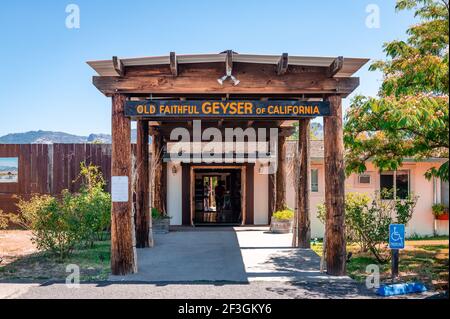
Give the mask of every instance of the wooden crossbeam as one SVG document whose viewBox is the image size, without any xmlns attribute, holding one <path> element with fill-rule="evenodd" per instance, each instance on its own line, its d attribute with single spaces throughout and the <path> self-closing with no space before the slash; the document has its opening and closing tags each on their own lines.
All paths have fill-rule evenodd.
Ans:
<svg viewBox="0 0 450 319">
<path fill-rule="evenodd" d="M 125 72 L 125 70 L 124 66 L 122 62 L 117 56 L 113 56 L 113 58 L 112 59 L 114 68 L 118 75 L 118 76 L 123 77 Z"/>
<path fill-rule="evenodd" d="M 205 72 L 202 76 L 193 76 L 173 77 L 159 76 L 137 77 L 129 77 L 93 76 L 93 84 L 102 92 L 107 95 L 119 92 L 126 94 L 144 94 L 148 93 L 157 94 L 206 94 L 223 94 L 227 93 L 234 94 L 290 94 L 294 95 L 307 94 L 338 94 L 345 96 L 354 91 L 359 85 L 359 78 L 327 78 L 317 79 L 306 76 L 297 76 L 288 74 L 282 77 L 261 72 L 253 74 L 243 73 L 237 73 L 241 82 L 239 86 L 232 86 L 228 85 L 220 86 L 216 84 L 216 80 L 220 75 Z"/>
<path fill-rule="evenodd" d="M 344 58 L 341 56 L 337 57 L 328 68 L 326 73 L 329 78 L 333 77 L 342 69 L 344 61 Z"/>
<path fill-rule="evenodd" d="M 178 77 L 178 66 L 176 54 L 175 52 L 170 52 L 170 67 L 172 75 L 176 77 L 177 75 Z"/>
<path fill-rule="evenodd" d="M 278 63 L 277 68 L 277 73 L 278 75 L 282 75 L 286 73 L 288 68 L 288 53 L 283 53 Z"/>
</svg>

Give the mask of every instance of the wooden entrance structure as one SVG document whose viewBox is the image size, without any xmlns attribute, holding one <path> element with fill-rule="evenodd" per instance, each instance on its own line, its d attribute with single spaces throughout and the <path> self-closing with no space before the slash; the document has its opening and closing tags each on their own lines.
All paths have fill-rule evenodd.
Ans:
<svg viewBox="0 0 450 319">
<path fill-rule="evenodd" d="M 329 101 L 331 114 L 324 118 L 326 197 L 326 211 L 327 272 L 331 275 L 344 275 L 346 259 L 344 221 L 344 176 L 342 117 L 342 100 L 359 86 L 359 78 L 351 76 L 366 63 L 367 59 L 288 56 L 238 54 L 229 50 L 218 54 L 178 55 L 172 52 L 169 56 L 125 59 L 114 57 L 109 60 L 87 62 L 99 75 L 93 77 L 93 83 L 101 92 L 112 99 L 112 176 L 128 177 L 128 200 L 115 201 L 113 192 L 111 240 L 112 249 L 111 264 L 113 275 L 120 275 L 137 272 L 136 247 L 149 247 L 148 233 L 151 226 L 148 173 L 148 133 L 153 137 L 153 154 L 164 151 L 164 147 L 174 127 L 182 127 L 192 131 L 192 118 L 137 118 L 137 180 L 132 180 L 132 158 L 130 142 L 130 117 L 125 115 L 127 101 L 142 100 L 155 101 L 159 99 L 172 100 L 263 100 Z M 275 127 L 280 129 L 278 153 L 284 154 L 286 137 L 292 132 L 291 125 L 298 120 L 300 128 L 299 133 L 300 172 L 296 187 L 299 224 L 297 228 L 299 247 L 309 248 L 310 237 L 309 210 L 309 118 L 297 117 L 270 119 L 256 117 L 245 119 L 236 119 L 219 116 L 215 118 L 209 118 L 201 125 L 215 127 L 222 131 L 227 128 L 242 127 Z M 282 168 L 269 177 L 272 192 L 269 194 L 272 211 L 285 205 L 285 156 L 279 156 L 278 166 Z M 165 210 L 165 189 L 163 161 L 152 162 L 159 182 L 151 204 L 161 211 Z M 136 198 L 133 206 L 132 188 Z"/>
</svg>

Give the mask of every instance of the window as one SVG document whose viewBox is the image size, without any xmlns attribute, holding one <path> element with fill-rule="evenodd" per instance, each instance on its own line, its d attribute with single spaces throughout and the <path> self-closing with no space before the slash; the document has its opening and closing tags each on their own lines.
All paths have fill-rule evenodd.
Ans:
<svg viewBox="0 0 450 319">
<path fill-rule="evenodd" d="M 371 175 L 367 174 L 362 174 L 358 175 L 358 183 L 360 184 L 367 185 L 371 184 Z"/>
<path fill-rule="evenodd" d="M 319 191 L 318 182 L 318 169 L 312 169 L 311 172 L 311 192 L 317 192 Z"/>
<path fill-rule="evenodd" d="M 395 193 L 398 199 L 406 199 L 408 196 L 410 191 L 409 171 L 397 171 L 395 172 L 385 172 L 381 173 L 380 180 L 380 187 L 381 195 L 383 199 L 393 199 Z M 397 189 L 394 193 L 394 187 Z"/>
<path fill-rule="evenodd" d="M 18 158 L 16 157 L 0 157 L 0 183 L 17 183 L 18 181 Z"/>
</svg>

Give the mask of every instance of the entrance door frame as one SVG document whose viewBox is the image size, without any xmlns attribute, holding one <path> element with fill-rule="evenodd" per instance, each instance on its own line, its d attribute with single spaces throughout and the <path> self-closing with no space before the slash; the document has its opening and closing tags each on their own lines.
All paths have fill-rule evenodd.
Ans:
<svg viewBox="0 0 450 319">
<path fill-rule="evenodd" d="M 244 227 L 247 213 L 246 205 L 247 197 L 247 165 L 244 163 L 240 165 L 191 165 L 190 168 L 190 205 L 190 220 L 191 226 L 195 226 L 194 222 L 195 214 L 195 169 L 204 169 L 213 170 L 215 169 L 220 170 L 235 169 L 241 171 L 241 204 L 242 220 L 240 225 Z"/>
</svg>

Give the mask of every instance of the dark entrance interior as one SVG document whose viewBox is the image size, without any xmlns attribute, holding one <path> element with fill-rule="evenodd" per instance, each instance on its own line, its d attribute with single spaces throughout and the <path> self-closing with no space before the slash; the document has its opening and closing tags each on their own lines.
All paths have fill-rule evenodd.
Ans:
<svg viewBox="0 0 450 319">
<path fill-rule="evenodd" d="M 236 225 L 242 223 L 242 211 L 241 206 L 242 196 L 241 169 L 194 169 L 194 194 L 193 198 L 194 214 L 194 225 Z"/>
</svg>

